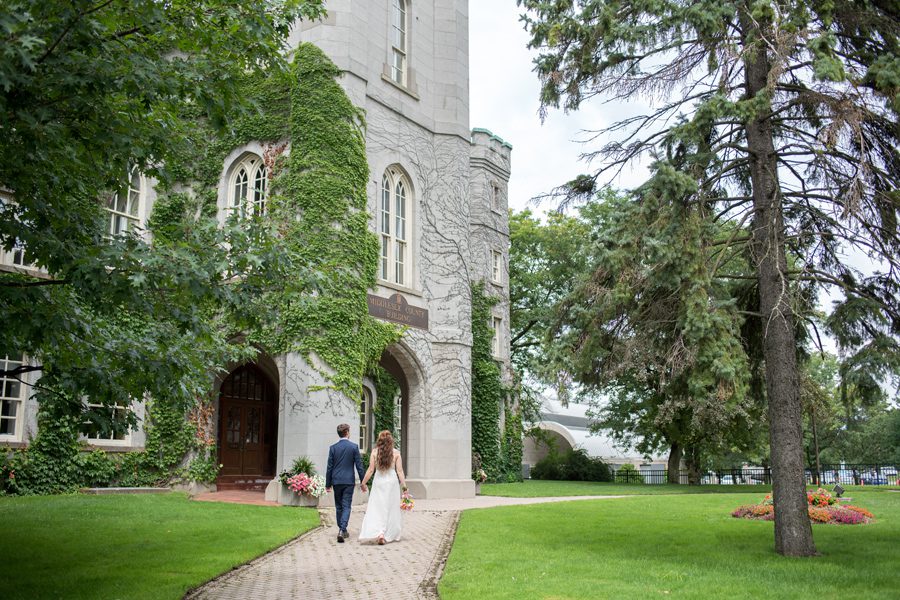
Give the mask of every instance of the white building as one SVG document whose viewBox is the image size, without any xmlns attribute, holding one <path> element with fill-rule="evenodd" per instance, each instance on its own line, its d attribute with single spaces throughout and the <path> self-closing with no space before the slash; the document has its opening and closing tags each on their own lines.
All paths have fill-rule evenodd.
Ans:
<svg viewBox="0 0 900 600">
<path fill-rule="evenodd" d="M 468 0 L 333 0 L 327 3 L 328 17 L 321 22 L 301 23 L 292 34 L 291 45 L 309 41 L 319 46 L 344 73 L 340 81 L 350 99 L 367 113 L 366 143 L 370 177 L 367 194 L 372 229 L 383 242 L 378 286 L 371 295 L 420 310 L 428 318 L 425 327 L 411 327 L 401 341 L 385 350 L 380 364 L 401 384 L 402 453 L 412 494 L 421 498 L 471 496 L 470 349 L 470 283 L 481 280 L 502 300 L 494 307 L 495 357 L 509 368 L 507 185 L 510 173 L 511 146 L 486 130 L 469 128 Z M 366 450 L 373 441 L 371 410 L 376 398 L 372 382 L 364 382 L 363 415 L 356 398 L 334 398 L 334 392 L 309 390 L 326 382 L 299 354 L 261 356 L 255 364 L 233 365 L 227 377 L 212 383 L 222 486 L 266 482 L 298 456 L 307 454 L 324 473 L 328 446 L 336 440 L 335 426 L 344 421 L 360 432 L 360 444 Z M 218 203 L 224 211 L 235 197 L 266 193 L 265 144 L 253 143 L 234 148 L 222 166 Z M 36 408 L 18 382 L 2 381 L 0 443 L 23 446 L 34 433 Z M 151 183 L 137 175 L 127 196 L 109 204 L 111 232 L 147 221 L 156 196 Z M 88 439 L 96 447 L 113 450 L 135 450 L 143 447 L 143 433 L 137 430 L 119 439 Z M 2 255 L 6 268 L 26 268 L 27 253 Z"/>
<path fill-rule="evenodd" d="M 615 469 L 625 464 L 630 464 L 644 471 L 660 471 L 667 468 L 667 458 L 661 456 L 645 457 L 632 448 L 623 448 L 615 444 L 611 438 L 601 432 L 592 434 L 590 429 L 591 421 L 588 415 L 588 405 L 571 403 L 566 406 L 556 400 L 545 398 L 542 400 L 541 421 L 533 425 L 543 431 L 546 442 L 527 435 L 524 442 L 523 462 L 528 470 L 548 455 L 552 444 L 558 452 L 564 452 L 570 449 L 584 449 L 589 456 L 600 459 Z"/>
</svg>

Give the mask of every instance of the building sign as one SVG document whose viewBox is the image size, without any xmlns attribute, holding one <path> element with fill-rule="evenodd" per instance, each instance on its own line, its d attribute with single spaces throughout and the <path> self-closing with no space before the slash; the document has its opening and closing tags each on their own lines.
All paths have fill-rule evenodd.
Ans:
<svg viewBox="0 0 900 600">
<path fill-rule="evenodd" d="M 382 298 L 371 294 L 367 295 L 368 311 L 371 316 L 388 321 L 421 329 L 428 330 L 428 310 L 409 305 L 406 299 L 398 293 L 386 298 Z"/>
</svg>

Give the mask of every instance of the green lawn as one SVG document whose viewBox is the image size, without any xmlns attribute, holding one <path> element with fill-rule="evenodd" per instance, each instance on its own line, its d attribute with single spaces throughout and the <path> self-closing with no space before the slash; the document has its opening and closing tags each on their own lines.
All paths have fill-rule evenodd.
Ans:
<svg viewBox="0 0 900 600">
<path fill-rule="evenodd" d="M 768 493 L 772 486 L 756 485 L 706 485 L 700 486 L 623 484 L 592 482 L 535 480 L 527 480 L 519 483 L 481 484 L 481 495 L 512 497 L 547 497 L 593 495 L 639 495 L 682 494 L 739 493 Z"/>
<path fill-rule="evenodd" d="M 314 510 L 285 507 L 267 507 L 190 501 L 185 494 L 84 496 L 0 497 L 0 581 L 5 582 L 0 593 L 4 600 L 52 598 L 105 600 L 110 599 L 178 599 L 189 589 L 274 548 L 319 524 L 318 513 Z"/>
<path fill-rule="evenodd" d="M 772 599 L 829 597 L 846 599 L 897 598 L 900 594 L 897 567 L 900 563 L 900 494 L 853 490 L 854 503 L 873 510 L 878 521 L 865 526 L 814 526 L 814 535 L 821 557 L 789 560 L 773 553 L 773 523 L 733 519 L 729 513 L 738 505 L 761 501 L 763 493 L 715 494 L 672 496 L 641 496 L 465 511 L 439 589 L 443 600 L 478 598 L 523 598 L 544 599 L 621 598 Z"/>
<path fill-rule="evenodd" d="M 481 495 L 509 497 L 547 497 L 593 495 L 639 495 L 748 493 L 765 495 L 771 491 L 771 486 L 761 485 L 705 485 L 701 486 L 621 484 L 593 482 L 529 480 L 520 483 L 481 484 Z M 848 494 L 856 490 L 875 491 L 900 490 L 899 486 L 843 486 L 848 490 Z M 831 491 L 833 485 L 822 486 Z M 816 485 L 809 488 L 815 489 Z"/>
</svg>

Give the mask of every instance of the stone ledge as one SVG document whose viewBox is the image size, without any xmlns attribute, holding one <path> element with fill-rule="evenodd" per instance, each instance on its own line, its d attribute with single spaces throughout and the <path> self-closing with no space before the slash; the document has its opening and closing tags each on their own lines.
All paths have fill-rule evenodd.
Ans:
<svg viewBox="0 0 900 600">
<path fill-rule="evenodd" d="M 166 487 L 112 487 L 108 488 L 84 488 L 79 490 L 81 493 L 95 495 L 118 494 L 139 494 L 162 493 L 168 493 L 174 491 L 170 488 Z"/>
</svg>

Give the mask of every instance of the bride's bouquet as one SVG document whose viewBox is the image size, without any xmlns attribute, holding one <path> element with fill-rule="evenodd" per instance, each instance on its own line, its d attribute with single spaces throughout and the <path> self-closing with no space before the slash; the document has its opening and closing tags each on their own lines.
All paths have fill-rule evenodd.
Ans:
<svg viewBox="0 0 900 600">
<path fill-rule="evenodd" d="M 414 508 L 414 499 L 408 490 L 409 489 L 404 488 L 401 495 L 401 504 L 400 506 L 401 510 L 410 511 Z"/>
</svg>

